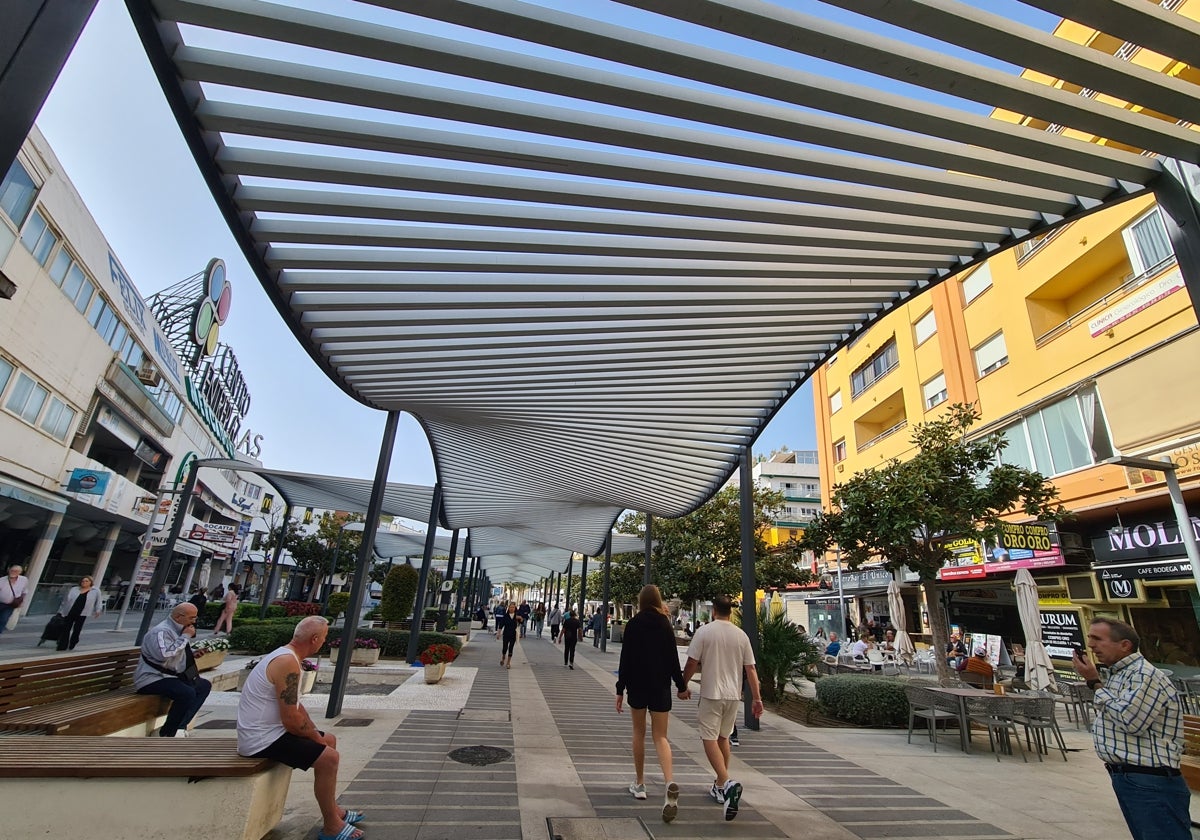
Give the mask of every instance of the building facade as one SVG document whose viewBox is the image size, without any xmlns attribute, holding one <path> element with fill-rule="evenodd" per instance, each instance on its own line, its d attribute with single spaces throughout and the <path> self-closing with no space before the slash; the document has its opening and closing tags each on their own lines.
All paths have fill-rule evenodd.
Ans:
<svg viewBox="0 0 1200 840">
<path fill-rule="evenodd" d="M 193 458 L 234 457 L 237 445 L 206 395 L 211 357 L 227 361 L 227 356 L 180 352 L 176 320 L 161 320 L 128 276 L 41 133 L 35 128 L 0 184 L 0 273 L 14 294 L 0 302 L 0 562 L 24 564 L 34 588 L 27 612 L 44 613 L 56 610 L 60 591 L 89 574 L 106 593 L 112 608 L 137 574 L 136 584 L 147 584 L 165 539 L 165 527 L 182 507 L 183 537 L 169 563 L 168 585 L 177 588 L 229 573 L 249 528 L 243 523 L 262 497 L 262 483 L 234 472 L 204 471 L 193 499 L 184 504 L 171 490 L 181 485 Z"/>
<path fill-rule="evenodd" d="M 1191 512 L 1190 526 L 1200 538 L 1200 398 L 1191 384 L 1200 373 L 1200 330 L 1159 212 L 1151 198 L 1139 196 L 1001 253 L 895 310 L 838 352 L 814 377 L 814 396 L 824 491 L 862 469 L 911 454 L 910 427 L 938 416 L 949 403 L 974 403 L 983 415 L 977 433 L 1001 432 L 1008 444 L 1003 460 L 1039 471 L 1051 479 L 1072 516 L 1056 530 L 1025 522 L 1039 546 L 1016 545 L 1028 536 L 1014 528 L 1011 546 L 961 545 L 955 565 L 942 571 L 949 622 L 963 630 L 1021 638 L 1010 581 L 1017 567 L 1030 567 L 1039 583 L 1046 639 L 1052 654 L 1065 659 L 1093 615 L 1126 619 L 1141 631 L 1148 657 L 1171 666 L 1200 666 L 1200 604 L 1161 473 L 1105 463 L 1118 457 L 1171 458 Z M 1129 44 L 1110 43 L 1093 31 L 1065 21 L 1055 34 L 1165 74 L 1194 74 L 1195 70 Z M 994 116 L 1056 132 L 1062 128 L 999 112 Z M 1200 2 L 1171 3 L 1180 14 L 1198 18 Z M 1028 73 L 1029 77 L 1095 97 L 1097 93 Z M 914 619 L 910 631 L 925 631 Z"/>
</svg>

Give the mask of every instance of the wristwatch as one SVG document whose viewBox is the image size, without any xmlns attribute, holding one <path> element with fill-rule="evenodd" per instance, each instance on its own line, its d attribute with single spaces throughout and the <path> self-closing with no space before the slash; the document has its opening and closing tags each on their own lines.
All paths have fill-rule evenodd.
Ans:
<svg viewBox="0 0 1200 840">
<path fill-rule="evenodd" d="M 1102 681 L 1096 677 L 1092 679 L 1088 680 L 1087 679 L 1086 684 L 1089 689 L 1093 691 L 1102 686 Z"/>
</svg>

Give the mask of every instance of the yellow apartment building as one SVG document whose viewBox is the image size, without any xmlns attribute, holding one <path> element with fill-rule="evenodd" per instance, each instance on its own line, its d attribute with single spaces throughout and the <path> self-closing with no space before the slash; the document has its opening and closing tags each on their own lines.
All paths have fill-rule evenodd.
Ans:
<svg viewBox="0 0 1200 840">
<path fill-rule="evenodd" d="M 1001 431 L 1010 443 L 1003 458 L 1050 476 L 1072 518 L 1059 525 L 1056 546 L 1033 552 L 1014 546 L 965 546 L 954 567 L 942 570 L 949 623 L 968 633 L 988 633 L 1023 642 L 1010 583 L 1017 567 L 1029 567 L 1040 584 L 1045 639 L 1053 654 L 1064 659 L 1094 614 L 1129 620 L 1142 634 L 1143 650 L 1151 660 L 1177 669 L 1200 665 L 1200 602 L 1161 474 L 1102 463 L 1116 455 L 1173 459 L 1198 539 L 1200 535 L 1200 340 L 1196 316 L 1153 198 L 1139 197 L 1091 215 L 1000 254 L 899 307 L 838 352 L 813 378 L 822 497 L 858 470 L 911 454 L 910 427 L 937 416 L 951 402 L 975 402 L 983 415 L 978 433 Z M 1066 21 L 1055 34 L 1161 72 L 1195 78 L 1197 70 Z M 886 598 L 877 594 L 860 599 L 859 609 L 886 615 Z M 909 631 L 926 633 L 912 583 Z M 1193 18 L 1200 17 L 1200 0 L 1163 4 Z M 1057 132 L 1062 128 L 999 112 L 993 116 Z M 1026 76 L 1092 97 L 1094 92 L 1027 72 Z"/>
</svg>

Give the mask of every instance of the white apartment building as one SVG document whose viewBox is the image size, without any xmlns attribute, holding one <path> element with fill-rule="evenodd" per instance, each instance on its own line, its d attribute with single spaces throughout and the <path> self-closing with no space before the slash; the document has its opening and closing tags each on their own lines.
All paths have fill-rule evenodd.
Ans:
<svg viewBox="0 0 1200 840">
<path fill-rule="evenodd" d="M 90 574 L 115 604 L 117 592 L 133 578 L 144 536 L 153 521 L 161 528 L 175 506 L 175 497 L 158 493 L 181 483 L 192 458 L 233 457 L 237 446 L 230 431 L 250 407 L 247 391 L 235 408 L 209 405 L 213 377 L 207 359 L 192 365 L 180 357 L 178 323 L 161 322 L 125 271 L 41 133 L 35 128 L 0 184 L 0 414 L 0 562 L 24 564 L 35 590 L 27 611 L 42 614 L 56 609 L 59 590 Z M 230 472 L 203 471 L 182 532 L 185 538 L 172 558 L 168 583 L 204 582 L 230 567 L 262 495 L 261 483 Z M 145 563 L 138 583 L 149 581 L 150 563 Z M 151 538 L 151 551 L 164 540 Z"/>
</svg>

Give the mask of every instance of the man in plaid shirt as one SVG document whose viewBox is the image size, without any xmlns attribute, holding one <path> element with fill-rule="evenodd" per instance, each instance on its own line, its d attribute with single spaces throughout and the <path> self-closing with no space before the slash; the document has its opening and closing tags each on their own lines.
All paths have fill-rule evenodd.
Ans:
<svg viewBox="0 0 1200 840">
<path fill-rule="evenodd" d="M 1112 785 L 1133 840 L 1191 840 L 1190 792 L 1179 770 L 1183 750 L 1181 706 L 1178 695 L 1168 677 L 1139 653 L 1140 638 L 1129 624 L 1100 617 L 1091 623 L 1087 640 L 1096 659 L 1110 670 L 1102 681 L 1096 667 L 1077 650 L 1073 660 L 1075 670 L 1095 693 L 1094 746 L 1110 775 Z"/>
</svg>

